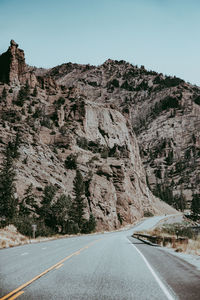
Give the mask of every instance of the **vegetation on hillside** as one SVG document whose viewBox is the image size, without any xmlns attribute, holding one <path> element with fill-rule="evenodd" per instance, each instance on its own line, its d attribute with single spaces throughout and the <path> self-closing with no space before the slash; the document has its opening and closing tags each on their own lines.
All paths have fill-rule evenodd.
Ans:
<svg viewBox="0 0 200 300">
<path fill-rule="evenodd" d="M 20 143 L 20 139 L 19 134 L 17 134 L 15 140 L 8 142 L 5 148 L 4 157 L 1 167 L 0 174 L 0 226 L 3 227 L 9 224 L 14 224 L 21 233 L 28 236 L 32 236 L 32 226 L 33 224 L 37 225 L 36 236 L 48 236 L 57 233 L 65 234 L 82 233 L 89 233 L 95 230 L 96 222 L 92 212 L 88 220 L 85 215 L 86 200 L 85 185 L 81 172 L 77 169 L 74 181 L 73 198 L 68 195 L 62 194 L 58 194 L 58 191 L 56 187 L 50 184 L 46 185 L 44 189 L 41 201 L 39 202 L 33 191 L 33 186 L 29 185 L 25 191 L 22 199 L 19 199 L 16 193 L 16 185 L 15 181 L 16 177 L 16 164 L 20 154 L 18 150 Z"/>
</svg>

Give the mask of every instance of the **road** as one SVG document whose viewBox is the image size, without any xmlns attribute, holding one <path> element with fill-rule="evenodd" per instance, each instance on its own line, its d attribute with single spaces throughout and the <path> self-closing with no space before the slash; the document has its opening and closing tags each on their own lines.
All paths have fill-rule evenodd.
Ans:
<svg viewBox="0 0 200 300">
<path fill-rule="evenodd" d="M 143 299 L 147 300 L 184 299 L 191 300 L 199 299 L 200 291 L 199 283 L 200 281 L 200 272 L 193 266 L 157 247 L 147 245 L 131 237 L 134 228 L 128 230 L 109 233 L 67 238 L 35 244 L 21 246 L 0 251 L 0 295 L 1 299 L 67 299 L 74 300 L 79 299 L 116 300 Z M 160 220 L 160 217 L 154 217 L 137 226 L 140 230 L 151 227 Z"/>
</svg>

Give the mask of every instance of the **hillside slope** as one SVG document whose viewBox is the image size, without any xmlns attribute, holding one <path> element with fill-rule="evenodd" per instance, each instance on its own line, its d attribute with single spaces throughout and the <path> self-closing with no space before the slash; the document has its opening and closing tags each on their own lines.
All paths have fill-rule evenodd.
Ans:
<svg viewBox="0 0 200 300">
<path fill-rule="evenodd" d="M 182 202 L 190 206 L 190 202 L 193 194 L 199 193 L 200 177 L 199 169 L 200 163 L 200 88 L 185 82 L 179 78 L 167 76 L 151 71 L 147 71 L 143 66 L 139 68 L 124 61 L 118 61 L 108 60 L 102 65 L 97 67 L 80 65 L 68 63 L 54 68 L 47 72 L 57 83 L 69 88 L 76 87 L 78 95 L 84 94 L 85 98 L 100 103 L 113 104 L 115 108 L 121 112 L 131 123 L 133 131 L 136 133 L 142 159 L 148 178 L 149 185 L 152 191 L 164 200 L 180 209 Z"/>
</svg>

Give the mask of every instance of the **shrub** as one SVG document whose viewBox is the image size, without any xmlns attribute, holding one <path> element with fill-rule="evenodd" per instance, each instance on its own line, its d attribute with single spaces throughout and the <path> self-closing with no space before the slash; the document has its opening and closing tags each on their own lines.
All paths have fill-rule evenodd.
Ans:
<svg viewBox="0 0 200 300">
<path fill-rule="evenodd" d="M 22 86 L 18 93 L 17 100 L 16 99 L 15 104 L 22 107 L 23 106 L 25 101 L 28 99 L 30 92 L 30 88 L 28 82 L 26 82 L 26 84 L 23 88 Z"/>
<path fill-rule="evenodd" d="M 35 85 L 35 88 L 34 88 L 32 96 L 35 97 L 37 97 L 37 87 Z"/>
<path fill-rule="evenodd" d="M 85 150 L 88 150 L 88 142 L 86 138 L 84 137 L 81 137 L 77 138 L 76 142 L 77 140 L 77 145 L 81 148 Z"/>
<path fill-rule="evenodd" d="M 30 237 L 32 237 L 33 234 L 32 225 L 36 223 L 37 227 L 35 235 L 36 237 L 39 236 L 50 236 L 56 233 L 55 232 L 52 228 L 51 228 L 45 225 L 44 222 L 30 217 L 28 218 L 24 216 L 18 216 L 18 217 L 12 220 L 12 222 L 16 227 L 19 232 L 24 235 Z"/>
<path fill-rule="evenodd" d="M 101 152 L 101 158 L 102 158 L 106 159 L 109 155 L 109 149 L 105 146 L 104 146 Z"/>
<path fill-rule="evenodd" d="M 73 154 L 71 154 L 66 158 L 65 162 L 65 166 L 67 169 L 76 170 L 77 168 L 77 156 Z"/>
<path fill-rule="evenodd" d="M 192 229 L 187 227 L 182 224 L 174 223 L 176 224 L 169 224 L 165 225 L 162 227 L 163 231 L 164 232 L 170 234 L 179 236 L 184 237 L 192 238 L 194 235 L 194 231 L 193 233 Z"/>
<path fill-rule="evenodd" d="M 198 96 L 194 98 L 193 101 L 198 105 L 200 105 L 200 96 Z"/>
<path fill-rule="evenodd" d="M 144 217 L 153 217 L 154 215 L 152 212 L 148 211 L 144 211 Z"/>
<path fill-rule="evenodd" d="M 90 233 L 94 231 L 96 227 L 96 221 L 94 216 L 92 215 L 94 214 L 90 214 L 90 216 L 89 220 L 86 220 L 83 224 L 81 232 L 84 233 Z"/>
<path fill-rule="evenodd" d="M 6 101 L 7 96 L 7 92 L 4 86 L 2 93 L 1 100 Z"/>
<path fill-rule="evenodd" d="M 59 99 L 58 100 L 54 102 L 59 109 L 65 102 L 65 99 L 63 97 L 59 97 Z"/>
<path fill-rule="evenodd" d="M 169 151 L 168 155 L 165 159 L 167 165 L 172 165 L 173 161 L 173 149 Z"/>
<path fill-rule="evenodd" d="M 120 213 L 117 213 L 117 216 L 120 223 L 122 226 L 123 220 L 123 218 L 122 218 Z"/>
<path fill-rule="evenodd" d="M 170 96 L 165 97 L 162 101 L 161 104 L 162 111 L 163 110 L 165 110 L 171 108 L 179 108 L 179 103 L 177 98 Z"/>
<path fill-rule="evenodd" d="M 43 116 L 42 120 L 40 122 L 41 126 L 47 127 L 49 129 L 53 128 L 52 127 L 51 121 L 49 117 L 47 116 Z"/>
<path fill-rule="evenodd" d="M 18 216 L 18 217 L 12 220 L 12 222 L 16 227 L 19 232 L 24 235 L 31 237 L 32 235 L 32 224 L 35 224 L 35 220 L 31 219 L 33 218 L 28 218 L 25 216 Z"/>
<path fill-rule="evenodd" d="M 38 118 L 42 117 L 43 113 L 41 108 L 37 107 L 34 114 L 33 113 L 33 118 Z"/>
</svg>

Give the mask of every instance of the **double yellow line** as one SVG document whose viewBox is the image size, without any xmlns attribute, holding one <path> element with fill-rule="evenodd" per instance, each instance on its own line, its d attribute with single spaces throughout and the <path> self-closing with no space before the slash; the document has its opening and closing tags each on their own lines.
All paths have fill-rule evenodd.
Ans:
<svg viewBox="0 0 200 300">
<path fill-rule="evenodd" d="M 9 299 L 10 300 L 16 299 L 16 298 L 24 293 L 25 292 L 21 290 L 26 287 L 38 279 L 54 269 L 57 268 L 57 269 L 62 266 L 63 263 L 67 260 L 76 255 L 79 255 L 81 251 L 82 251 L 88 248 L 101 239 L 98 239 L 88 244 L 82 248 L 68 256 L 64 258 L 60 261 L 33 278 L 27 282 L 23 284 L 17 288 L 1 298 L 0 299 L 1 300 Z"/>
</svg>

